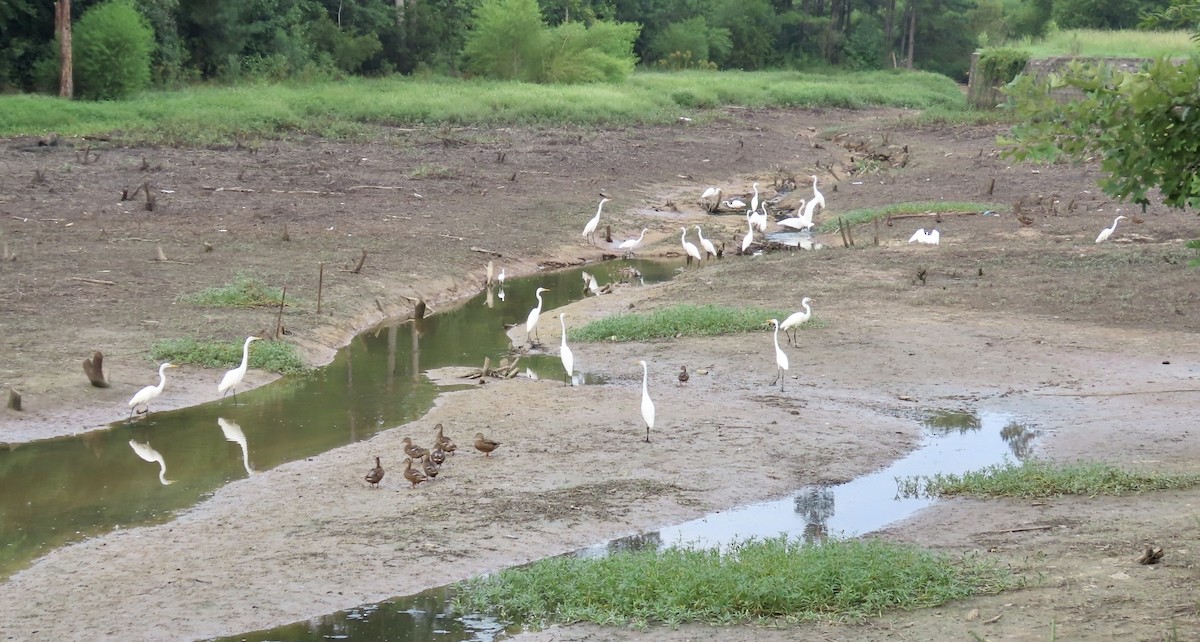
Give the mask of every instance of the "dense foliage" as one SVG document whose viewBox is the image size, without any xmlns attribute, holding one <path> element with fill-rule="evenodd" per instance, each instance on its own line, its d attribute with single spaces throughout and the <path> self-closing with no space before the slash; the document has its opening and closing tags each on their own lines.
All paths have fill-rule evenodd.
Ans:
<svg viewBox="0 0 1200 642">
<path fill-rule="evenodd" d="M 151 53 L 154 45 L 153 31 L 130 0 L 111 0 L 88 10 L 83 16 L 74 31 L 73 44 L 76 55 L 75 67 L 77 80 L 76 87 L 79 97 L 98 99 L 120 99 L 147 87 L 150 80 Z"/>
</svg>

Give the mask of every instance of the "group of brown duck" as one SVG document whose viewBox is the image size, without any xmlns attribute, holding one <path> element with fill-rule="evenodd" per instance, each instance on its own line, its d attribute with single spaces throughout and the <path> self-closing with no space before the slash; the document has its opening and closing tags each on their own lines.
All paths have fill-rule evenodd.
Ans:
<svg viewBox="0 0 1200 642">
<path fill-rule="evenodd" d="M 453 440 L 443 434 L 443 424 L 437 423 L 435 441 L 432 450 L 415 445 L 410 437 L 406 436 L 403 440 L 406 457 L 404 475 L 405 479 L 411 483 L 414 488 L 419 484 L 436 478 L 448 455 L 457 450 L 457 446 Z M 487 456 L 501 445 L 498 441 L 485 437 L 481 431 L 475 434 L 474 447 Z M 371 487 L 378 487 L 384 476 L 384 469 L 381 464 L 381 457 L 375 457 L 376 466 L 366 474 L 365 479 Z M 421 468 L 417 469 L 413 467 L 414 461 L 421 463 Z"/>
</svg>

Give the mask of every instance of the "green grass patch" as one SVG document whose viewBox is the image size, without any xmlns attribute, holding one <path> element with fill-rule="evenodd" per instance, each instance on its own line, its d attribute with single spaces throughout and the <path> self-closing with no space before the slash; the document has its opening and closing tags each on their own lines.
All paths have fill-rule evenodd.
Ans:
<svg viewBox="0 0 1200 642">
<path fill-rule="evenodd" d="M 692 71 L 676 73 L 640 72 L 621 83 L 550 85 L 471 79 L 395 77 L 348 79 L 336 82 L 261 84 L 228 87 L 204 85 L 173 91 L 146 92 L 128 100 L 105 102 L 71 101 L 43 95 L 0 95 L 0 136 L 43 135 L 53 131 L 66 137 L 118 132 L 122 143 L 200 146 L 292 137 L 364 138 L 377 126 L 439 124 L 477 127 L 495 125 L 604 125 L 671 124 L 684 113 L 702 119 L 722 116 L 715 110 L 729 105 L 756 107 L 864 107 L 885 106 L 925 109 L 966 110 L 965 98 L 953 80 L 936 74 L 892 70 L 822 74 L 787 71 L 745 72 Z"/>
<path fill-rule="evenodd" d="M 721 624 L 768 619 L 790 621 L 838 621 L 875 617 L 888 610 L 924 608 L 982 593 L 994 593 L 1019 584 L 1007 570 L 978 558 L 956 559 L 909 545 L 875 540 L 846 540 L 812 545 L 783 537 L 736 542 L 724 552 L 675 546 L 661 551 L 620 552 L 601 558 L 557 557 L 461 583 L 452 607 L 458 612 L 487 612 L 529 623 L 552 620 L 565 623 L 587 621 L 605 625 L 698 622 Z"/>
<path fill-rule="evenodd" d="M 1124 495 L 1160 490 L 1187 488 L 1200 484 L 1200 475 L 1184 475 L 1154 472 L 1128 471 L 1108 464 L 1092 462 L 1058 463 L 1036 459 L 1030 459 L 1018 464 L 1011 461 L 958 475 L 916 476 L 896 479 L 900 490 L 906 496 L 943 496 L 962 495 L 985 498 L 1005 497 L 1040 498 L 1068 495 Z"/>
<path fill-rule="evenodd" d="M 180 296 L 180 300 L 184 302 L 207 307 L 227 307 L 244 308 L 278 306 L 282 300 L 283 292 L 278 288 L 270 287 L 254 277 L 239 273 L 231 283 L 206 289 L 196 294 Z"/>
<path fill-rule="evenodd" d="M 1002 212 L 1009 212 L 1011 207 L 1006 204 L 944 201 L 933 201 L 929 202 L 914 202 L 898 203 L 884 206 L 851 210 L 840 214 L 819 225 L 817 229 L 822 232 L 837 231 L 839 217 L 849 225 L 859 225 L 877 219 L 895 215 L 931 213 L 968 212 L 981 213 L 985 211 Z"/>
<path fill-rule="evenodd" d="M 151 356 L 156 362 L 169 361 L 176 364 L 193 364 L 211 368 L 234 368 L 241 363 L 244 340 L 232 341 L 203 341 L 191 338 L 158 340 L 151 347 Z M 285 374 L 292 374 L 306 371 L 307 367 L 297 353 L 294 345 L 281 341 L 255 341 L 250 346 L 249 367 Z"/>
<path fill-rule="evenodd" d="M 646 313 L 625 313 L 606 317 L 568 331 L 568 337 L 575 341 L 637 341 L 680 336 L 711 336 L 740 333 L 761 330 L 767 327 L 766 321 L 771 318 L 784 319 L 791 313 L 757 308 L 736 308 L 713 305 L 678 304 Z M 804 325 L 815 324 L 815 320 Z"/>
<path fill-rule="evenodd" d="M 1032 58 L 1042 58 L 1062 56 L 1146 58 L 1169 57 L 1187 57 L 1195 51 L 1195 44 L 1190 39 L 1191 31 L 1154 31 L 1075 29 L 1052 32 L 1042 39 L 1034 40 L 1028 37 L 1005 43 L 1004 47 L 1028 52 Z"/>
<path fill-rule="evenodd" d="M 442 165 L 434 164 L 422 164 L 410 171 L 409 177 L 416 179 L 450 179 L 457 176 L 457 172 L 453 169 Z"/>
</svg>

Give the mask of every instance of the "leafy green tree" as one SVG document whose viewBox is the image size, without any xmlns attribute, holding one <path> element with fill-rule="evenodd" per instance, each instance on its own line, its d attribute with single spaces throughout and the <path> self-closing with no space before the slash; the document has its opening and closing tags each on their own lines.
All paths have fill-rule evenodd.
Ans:
<svg viewBox="0 0 1200 642">
<path fill-rule="evenodd" d="M 205 77 L 223 76 L 235 78 L 247 64 L 264 64 L 281 66 L 280 73 L 294 73 L 302 69 L 313 56 L 312 45 L 307 36 L 308 26 L 324 9 L 313 0 L 242 0 L 235 2 L 224 0 L 180 0 L 179 25 L 194 62 Z"/>
<path fill-rule="evenodd" d="M 0 3 L 0 92 L 18 88 L 29 88 L 33 83 L 32 71 L 36 61 L 46 55 L 46 41 L 53 38 L 54 12 L 52 3 L 32 0 L 5 0 Z"/>
<path fill-rule="evenodd" d="M 143 89 L 149 84 L 151 56 L 154 46 L 153 32 L 145 19 L 138 11 L 131 0 L 111 0 L 86 11 L 73 28 L 73 54 L 76 91 L 81 98 L 106 100 L 123 98 Z"/>
<path fill-rule="evenodd" d="M 535 81 L 540 76 L 544 42 L 548 35 L 536 0 L 483 0 L 476 10 L 473 23 L 473 30 L 468 38 L 463 52 L 467 69 L 485 76 L 512 80 Z"/>
<path fill-rule="evenodd" d="M 1065 29 L 1085 28 L 1106 29 L 1123 29 L 1132 28 L 1137 25 L 1144 13 L 1163 10 L 1167 5 L 1166 0 L 1054 0 L 1053 11 L 1053 18 L 1059 27 Z"/>
<path fill-rule="evenodd" d="M 457 71 L 460 57 L 464 49 L 468 30 L 477 6 L 477 0 L 420 0 L 406 3 L 401 15 L 399 27 L 395 36 L 381 33 L 381 41 L 384 46 L 383 56 L 400 72 L 407 73 L 422 69 L 448 73 Z"/>
<path fill-rule="evenodd" d="M 363 71 L 364 64 L 382 51 L 382 44 L 377 34 L 373 33 L 355 35 L 340 28 L 326 15 L 322 14 L 309 27 L 309 37 L 318 52 L 328 55 L 334 66 L 347 73 L 359 73 Z"/>
<path fill-rule="evenodd" d="M 1098 183 L 1107 195 L 1146 206 L 1150 189 L 1159 188 L 1167 205 L 1177 207 L 1200 207 L 1200 57 L 1194 56 L 1178 65 L 1164 59 L 1153 61 L 1137 72 L 1120 72 L 1107 67 L 1073 63 L 1065 72 L 1039 81 L 1023 75 L 1009 89 L 1010 103 L 1020 124 L 1014 127 L 1008 153 L 1016 158 L 1054 159 L 1061 156 L 1079 161 L 1098 155 L 1104 175 Z M 1075 89 L 1083 96 L 1067 101 L 1059 100 L 1054 90 Z"/>
<path fill-rule="evenodd" d="M 713 60 L 722 66 L 750 70 L 762 69 L 777 63 L 781 58 L 776 46 L 779 27 L 775 9 L 768 0 L 722 0 L 715 10 L 713 21 L 716 26 L 727 30 L 729 34 L 732 50 L 725 60 Z"/>
<path fill-rule="evenodd" d="M 877 69 L 882 68 L 887 51 L 887 44 L 884 37 L 883 27 L 879 18 L 868 15 L 858 19 L 854 28 L 844 46 L 845 64 L 852 69 L 860 70 Z"/>
<path fill-rule="evenodd" d="M 542 80 L 556 83 L 605 82 L 615 82 L 625 79 L 633 70 L 636 60 L 632 50 L 640 27 L 636 24 L 604 22 L 600 21 L 586 27 L 580 22 L 565 23 L 551 30 L 543 41 L 548 47 L 545 58 Z"/>
<path fill-rule="evenodd" d="M 690 59 L 697 62 L 728 58 L 733 46 L 727 29 L 709 26 L 704 16 L 695 16 L 683 21 L 670 24 L 650 43 L 647 53 L 649 60 L 656 61 L 666 60 L 671 54 L 691 52 Z"/>
</svg>

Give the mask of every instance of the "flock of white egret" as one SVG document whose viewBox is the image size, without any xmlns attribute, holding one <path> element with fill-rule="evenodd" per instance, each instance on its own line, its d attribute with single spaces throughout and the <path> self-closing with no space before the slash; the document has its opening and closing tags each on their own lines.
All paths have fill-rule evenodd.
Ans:
<svg viewBox="0 0 1200 642">
<path fill-rule="evenodd" d="M 234 402 L 236 406 L 236 388 L 242 381 L 248 369 L 249 350 L 251 342 L 262 339 L 255 336 L 248 336 L 245 341 L 243 348 L 243 356 L 239 366 L 226 372 L 218 384 L 217 391 L 223 397 L 231 392 L 234 396 Z M 163 392 L 166 382 L 165 370 L 169 368 L 179 367 L 169 362 L 159 365 L 159 384 L 147 386 L 138 391 L 128 402 L 131 420 L 138 405 L 145 407 L 139 414 L 145 414 L 149 412 L 149 403 L 156 398 Z"/>
</svg>

